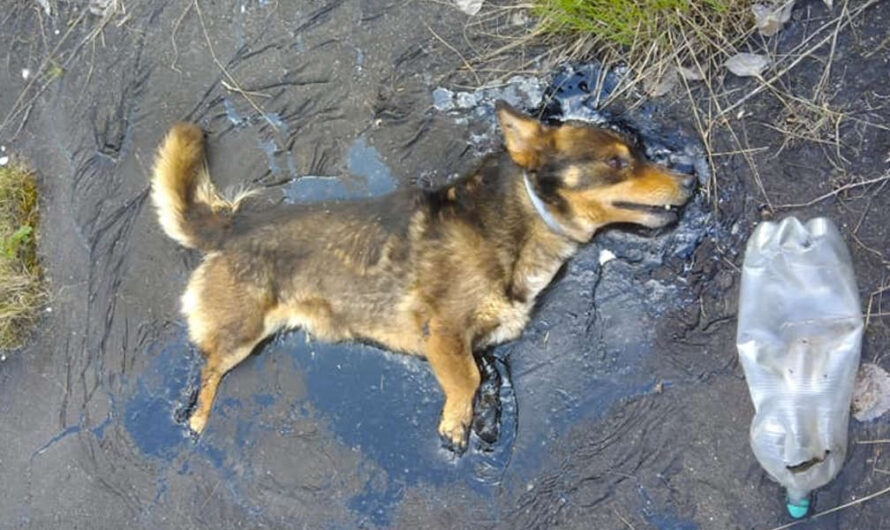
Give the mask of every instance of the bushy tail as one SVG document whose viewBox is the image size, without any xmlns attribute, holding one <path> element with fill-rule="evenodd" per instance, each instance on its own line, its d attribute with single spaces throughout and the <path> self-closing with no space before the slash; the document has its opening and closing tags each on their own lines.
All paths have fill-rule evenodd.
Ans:
<svg viewBox="0 0 890 530">
<path fill-rule="evenodd" d="M 220 240 L 240 202 L 248 194 L 242 194 L 234 200 L 228 200 L 219 195 L 211 182 L 204 163 L 203 133 L 196 124 L 179 123 L 172 127 L 159 149 L 155 162 L 152 181 L 152 199 L 157 209 L 160 224 L 167 235 L 185 247 L 208 251 L 217 248 Z"/>
</svg>

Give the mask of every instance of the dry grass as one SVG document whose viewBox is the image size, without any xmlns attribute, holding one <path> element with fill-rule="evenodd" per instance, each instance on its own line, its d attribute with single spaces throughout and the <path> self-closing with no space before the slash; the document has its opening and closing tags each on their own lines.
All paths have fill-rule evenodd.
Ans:
<svg viewBox="0 0 890 530">
<path fill-rule="evenodd" d="M 497 45 L 477 50 L 476 61 L 480 72 L 501 72 L 505 78 L 513 72 L 517 53 L 524 54 L 534 47 L 534 56 L 518 69 L 535 65 L 543 71 L 552 70 L 554 66 L 569 61 L 598 60 L 608 67 L 619 63 L 631 66 L 633 75 L 617 92 L 621 93 L 643 81 L 655 87 L 678 63 L 698 75 L 700 66 L 709 77 L 712 68 L 719 68 L 727 54 L 752 33 L 753 28 L 750 4 L 747 0 L 533 0 L 529 3 L 503 3 L 488 8 L 471 23 L 470 35 L 488 38 Z M 531 14 L 530 23 L 522 23 L 526 13 Z"/>
<path fill-rule="evenodd" d="M 536 0 L 531 10 L 539 19 L 535 32 L 551 44 L 574 53 L 583 50 L 596 51 L 597 55 L 623 60 L 632 65 L 670 64 L 678 53 L 682 63 L 692 64 L 687 50 L 677 50 L 669 38 L 671 32 L 684 34 L 691 41 L 700 57 L 715 53 L 732 46 L 738 37 L 747 33 L 750 27 L 751 13 L 748 0 Z"/>
<path fill-rule="evenodd" d="M 44 302 L 46 294 L 36 251 L 36 233 L 38 226 L 37 191 L 34 175 L 19 163 L 13 162 L 0 168 L 0 349 L 8 349 L 20 346 L 27 337 L 36 319 L 38 309 Z"/>
</svg>

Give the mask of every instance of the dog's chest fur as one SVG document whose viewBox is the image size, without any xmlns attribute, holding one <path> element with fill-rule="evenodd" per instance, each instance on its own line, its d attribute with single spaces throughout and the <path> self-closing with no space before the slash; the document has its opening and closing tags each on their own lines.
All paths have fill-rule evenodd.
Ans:
<svg viewBox="0 0 890 530">
<path fill-rule="evenodd" d="M 518 338 L 528 321 L 538 296 L 551 282 L 563 264 L 577 249 L 577 244 L 562 241 L 552 240 L 545 244 L 531 245 L 523 250 L 517 262 L 507 296 L 503 298 L 496 316 L 497 325 L 478 339 L 477 346 L 488 347 Z"/>
</svg>

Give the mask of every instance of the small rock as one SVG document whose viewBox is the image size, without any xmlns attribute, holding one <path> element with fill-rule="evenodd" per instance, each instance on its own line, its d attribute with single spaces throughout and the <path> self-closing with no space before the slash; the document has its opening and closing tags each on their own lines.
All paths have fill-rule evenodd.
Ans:
<svg viewBox="0 0 890 530">
<path fill-rule="evenodd" d="M 52 12 L 51 7 L 49 0 L 37 0 L 37 2 L 43 9 L 46 16 L 51 16 Z"/>
<path fill-rule="evenodd" d="M 439 87 L 433 91 L 433 104 L 436 109 L 440 111 L 449 111 L 454 108 L 454 104 L 453 100 L 454 96 L 453 92 L 447 89 Z"/>
<path fill-rule="evenodd" d="M 684 79 L 688 81 L 698 81 L 704 79 L 703 75 L 698 67 L 694 68 L 683 66 L 678 67 L 679 75 Z"/>
<path fill-rule="evenodd" d="M 90 0 L 88 7 L 90 12 L 94 15 L 102 17 L 106 17 L 114 13 L 120 8 L 118 0 Z"/>
<path fill-rule="evenodd" d="M 616 255 L 608 249 L 602 249 L 599 254 L 599 262 L 600 266 L 601 266 L 615 259 Z"/>
<path fill-rule="evenodd" d="M 674 67 L 670 67 L 663 71 L 652 70 L 643 78 L 643 87 L 646 93 L 653 97 L 659 97 L 664 95 L 671 91 L 679 82 L 678 69 Z"/>
<path fill-rule="evenodd" d="M 475 15 L 481 10 L 484 0 L 455 0 L 455 3 L 460 10 L 469 15 Z"/>
<path fill-rule="evenodd" d="M 518 10 L 512 14 L 509 20 L 511 25 L 516 26 L 520 26 L 528 24 L 531 20 L 531 19 L 525 10 Z"/>
<path fill-rule="evenodd" d="M 852 409 L 855 418 L 860 421 L 870 421 L 883 415 L 890 407 L 890 375 L 883 368 L 871 363 L 864 363 L 860 367 L 853 396 Z"/>
<path fill-rule="evenodd" d="M 456 103 L 459 108 L 464 109 L 469 109 L 477 106 L 479 102 L 478 97 L 475 93 L 465 92 L 458 92 L 456 96 Z"/>
<path fill-rule="evenodd" d="M 26 69 L 22 69 L 21 75 L 24 80 L 28 80 L 29 79 L 31 75 L 31 71 L 29 69 L 25 68 Z"/>
<path fill-rule="evenodd" d="M 770 63 L 769 58 L 763 55 L 750 53 L 738 53 L 728 59 L 725 63 L 726 68 L 736 75 L 741 77 L 752 76 L 760 76 Z"/>
<path fill-rule="evenodd" d="M 752 11 L 755 19 L 755 25 L 762 36 L 771 36 L 779 32 L 785 24 L 790 18 L 792 9 L 794 5 L 794 0 L 791 0 L 786 3 L 775 6 L 767 6 L 758 3 L 751 6 Z"/>
<path fill-rule="evenodd" d="M 0 157 L 0 166 L 5 166 L 7 165 L 9 161 L 9 157 L 7 156 L 4 156 Z"/>
</svg>

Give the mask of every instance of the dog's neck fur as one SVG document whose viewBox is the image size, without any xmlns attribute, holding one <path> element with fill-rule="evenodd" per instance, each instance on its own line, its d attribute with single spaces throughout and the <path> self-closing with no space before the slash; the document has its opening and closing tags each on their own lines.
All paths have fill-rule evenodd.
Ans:
<svg viewBox="0 0 890 530">
<path fill-rule="evenodd" d="M 559 220 L 555 218 L 541 198 L 537 194 L 530 180 L 528 171 L 523 170 L 523 183 L 529 199 L 536 212 L 542 220 L 554 234 L 564 237 L 571 238 L 568 230 Z"/>
<path fill-rule="evenodd" d="M 538 209 L 547 205 L 543 203 L 536 204 L 526 185 L 524 177 L 514 178 L 513 191 L 518 197 L 523 216 L 531 228 L 526 239 L 520 247 L 514 267 L 511 287 L 514 293 L 524 293 L 527 302 L 532 303 L 537 296 L 550 282 L 565 262 L 576 253 L 581 244 L 589 239 L 558 218 L 552 216 L 553 222 L 559 223 L 560 231 L 555 230 Z"/>
<path fill-rule="evenodd" d="M 485 185 L 477 187 L 466 197 L 468 211 L 476 201 L 496 201 L 504 206 L 493 217 L 478 219 L 482 230 L 489 239 L 501 242 L 498 254 L 501 265 L 510 272 L 507 287 L 508 296 L 517 302 L 532 304 L 535 298 L 551 281 L 565 261 L 575 254 L 581 244 L 587 242 L 592 236 L 593 231 L 582 230 L 557 217 L 553 218 L 564 230 L 556 232 L 544 219 L 527 190 L 524 177 L 525 170 L 512 162 L 506 153 L 501 153 L 488 158 L 478 170 L 462 182 L 472 182 L 474 178 L 481 177 Z"/>
</svg>

